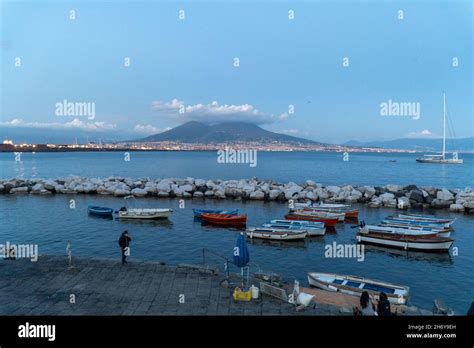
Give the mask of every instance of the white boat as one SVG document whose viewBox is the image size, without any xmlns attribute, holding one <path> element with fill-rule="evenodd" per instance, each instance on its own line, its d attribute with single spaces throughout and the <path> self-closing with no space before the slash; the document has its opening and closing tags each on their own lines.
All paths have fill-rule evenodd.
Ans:
<svg viewBox="0 0 474 348">
<path fill-rule="evenodd" d="M 304 203 L 294 203 L 294 208 L 297 209 L 303 209 L 309 207 L 319 208 L 330 209 L 350 209 L 352 205 L 342 204 L 332 204 L 320 202 L 316 203 L 317 202 L 308 201 Z"/>
<path fill-rule="evenodd" d="M 424 163 L 447 164 L 462 164 L 464 159 L 459 159 L 457 152 L 454 152 L 452 158 L 446 158 L 446 97 L 443 92 L 443 141 L 442 150 L 441 154 L 431 155 L 426 155 L 423 157 L 415 159 L 417 162 Z"/>
<path fill-rule="evenodd" d="M 390 302 L 394 304 L 402 305 L 406 304 L 409 294 L 409 287 L 372 279 L 368 279 L 356 276 L 346 275 L 341 275 L 329 273 L 309 272 L 308 275 L 308 281 L 310 285 L 325 290 L 344 293 L 350 295 L 359 297 L 365 290 L 377 300 L 379 299 L 380 292 L 384 292 L 387 296 Z"/>
<path fill-rule="evenodd" d="M 250 238 L 256 238 L 273 240 L 292 241 L 298 240 L 305 239 L 307 235 L 307 231 L 300 231 L 296 232 L 282 229 L 268 228 L 260 228 L 250 228 L 246 230 L 246 235 Z"/>
<path fill-rule="evenodd" d="M 410 225 L 428 227 L 437 227 L 446 228 L 450 229 L 453 222 L 449 221 L 451 220 L 446 220 L 445 222 L 437 221 L 430 221 L 419 219 L 408 217 L 396 217 L 388 216 L 383 220 L 390 222 Z"/>
<path fill-rule="evenodd" d="M 162 208 L 136 208 L 126 206 L 128 207 L 122 207 L 118 212 L 118 218 L 121 219 L 165 219 L 169 217 L 173 211 L 172 209 Z M 124 197 L 126 205 L 130 205 L 131 200 L 135 205 L 137 201 L 133 195 Z"/>
<path fill-rule="evenodd" d="M 403 213 L 399 213 L 397 218 L 404 219 L 410 219 L 416 221 L 424 221 L 434 223 L 448 223 L 453 224 L 456 220 L 455 218 L 435 217 L 437 216 L 429 215 L 411 214 Z"/>
<path fill-rule="evenodd" d="M 409 227 L 411 226 L 403 227 L 383 226 L 377 225 L 379 226 L 371 225 L 366 225 L 360 228 L 360 232 L 396 234 L 423 237 L 433 237 L 437 236 L 442 237 L 450 237 L 450 231 L 446 231 L 434 230 L 430 228 L 418 227 Z"/>
<path fill-rule="evenodd" d="M 345 219 L 345 213 L 339 213 L 324 211 L 319 210 L 315 209 L 304 209 L 300 210 L 290 210 L 292 213 L 303 216 L 314 217 L 318 217 L 328 219 L 337 219 L 338 222 L 343 222 Z"/>
<path fill-rule="evenodd" d="M 443 225 L 435 224 L 420 225 L 415 222 L 397 222 L 390 220 L 382 220 L 379 226 L 388 226 L 402 228 L 421 228 L 425 229 L 428 228 L 438 232 L 438 233 L 451 231 L 451 228 L 444 227 Z"/>
<path fill-rule="evenodd" d="M 432 237 L 430 238 L 405 235 L 393 234 L 367 233 L 359 232 L 356 236 L 357 242 L 384 246 L 406 250 L 411 250 L 429 252 L 448 252 L 454 241 L 454 240 L 442 237 Z"/>
<path fill-rule="evenodd" d="M 157 209 L 149 208 L 134 208 L 128 209 L 126 210 L 120 210 L 118 213 L 118 218 L 123 219 L 164 219 L 169 217 L 173 211 L 172 209 L 163 209 L 155 208 Z"/>
<path fill-rule="evenodd" d="M 309 237 L 310 236 L 321 236 L 325 235 L 326 230 L 323 222 L 322 227 L 313 227 L 309 225 L 299 225 L 301 226 L 288 224 L 270 223 L 266 223 L 261 226 L 267 228 L 274 228 L 283 230 L 287 230 L 297 232 L 306 231 Z"/>
<path fill-rule="evenodd" d="M 311 221 L 307 220 L 289 220 L 279 219 L 275 219 L 270 221 L 270 223 L 275 224 L 281 224 L 293 226 L 309 226 L 313 228 L 324 228 L 325 225 L 324 222 Z"/>
</svg>

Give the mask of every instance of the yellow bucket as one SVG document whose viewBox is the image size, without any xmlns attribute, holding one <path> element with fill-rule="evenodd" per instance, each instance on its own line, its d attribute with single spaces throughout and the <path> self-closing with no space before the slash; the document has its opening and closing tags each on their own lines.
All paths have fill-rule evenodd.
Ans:
<svg viewBox="0 0 474 348">
<path fill-rule="evenodd" d="M 236 301 L 251 301 L 252 297 L 252 291 L 250 288 L 246 288 L 242 289 L 237 287 L 237 288 L 234 289 L 233 295 L 233 299 Z"/>
</svg>

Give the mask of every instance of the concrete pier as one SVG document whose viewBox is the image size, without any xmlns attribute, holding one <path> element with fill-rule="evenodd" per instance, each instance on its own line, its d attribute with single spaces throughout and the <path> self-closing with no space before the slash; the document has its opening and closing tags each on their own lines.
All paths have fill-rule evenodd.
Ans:
<svg viewBox="0 0 474 348">
<path fill-rule="evenodd" d="M 74 268 L 68 268 L 67 256 L 40 256 L 36 263 L 26 259 L 10 260 L 0 260 L 0 315 L 258 315 L 351 315 L 340 311 L 337 306 L 315 303 L 303 311 L 297 311 L 294 305 L 266 295 L 250 302 L 235 302 L 232 297 L 233 286 L 225 288 L 220 284 L 226 277 L 221 274 L 215 274 L 194 268 L 163 265 L 157 262 L 132 262 L 122 266 L 119 260 L 84 258 L 74 258 Z"/>
</svg>

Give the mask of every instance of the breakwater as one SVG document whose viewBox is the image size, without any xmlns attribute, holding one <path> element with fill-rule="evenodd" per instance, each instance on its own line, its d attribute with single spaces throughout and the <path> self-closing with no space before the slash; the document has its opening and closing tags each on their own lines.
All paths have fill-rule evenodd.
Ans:
<svg viewBox="0 0 474 348">
<path fill-rule="evenodd" d="M 430 187 L 419 187 L 415 185 L 402 186 L 389 184 L 384 186 L 354 186 L 350 185 L 338 186 L 333 185 L 324 186 L 311 180 L 301 183 L 290 182 L 285 184 L 267 180 L 260 180 L 256 178 L 236 180 L 208 180 L 191 178 L 172 178 L 154 179 L 146 178 L 136 179 L 112 176 L 107 178 L 89 178 L 77 176 L 70 176 L 65 178 L 51 179 L 25 179 L 17 178 L 0 180 L 0 194 L 37 194 L 41 195 L 60 194 L 88 194 L 111 195 L 118 197 L 128 196 L 165 198 L 170 197 L 201 199 L 264 200 L 286 202 L 291 200 L 298 201 L 314 201 L 356 203 L 364 203 L 373 208 L 388 207 L 399 209 L 417 208 L 421 209 L 425 208 L 448 209 L 455 212 L 474 212 L 474 189 L 469 187 L 462 189 L 453 189 Z"/>
</svg>

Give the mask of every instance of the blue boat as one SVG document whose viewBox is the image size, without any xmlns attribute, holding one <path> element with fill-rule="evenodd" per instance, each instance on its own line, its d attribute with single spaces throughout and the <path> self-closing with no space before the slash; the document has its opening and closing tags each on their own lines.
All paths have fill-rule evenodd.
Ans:
<svg viewBox="0 0 474 348">
<path fill-rule="evenodd" d="M 114 210 L 111 208 L 97 206 L 89 205 L 88 208 L 88 213 L 92 215 L 107 217 L 112 217 L 113 215 Z"/>
<path fill-rule="evenodd" d="M 193 209 L 194 217 L 197 218 L 201 218 L 202 214 L 219 214 L 234 215 L 238 215 L 238 209 L 228 210 L 207 209 L 206 209 Z"/>
</svg>

